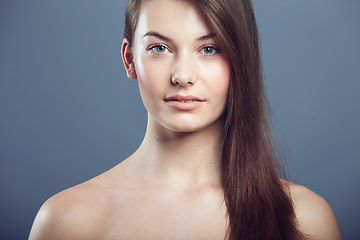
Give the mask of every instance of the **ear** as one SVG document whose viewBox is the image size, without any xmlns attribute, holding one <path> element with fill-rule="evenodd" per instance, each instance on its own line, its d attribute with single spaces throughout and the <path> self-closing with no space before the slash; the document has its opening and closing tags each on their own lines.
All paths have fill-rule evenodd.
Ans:
<svg viewBox="0 0 360 240">
<path fill-rule="evenodd" d="M 125 38 L 122 43 L 121 52 L 122 57 L 125 69 L 126 69 L 127 75 L 130 79 L 137 80 L 137 76 L 134 63 L 133 61 L 133 57 L 132 46 L 131 48 L 129 39 Z"/>
</svg>

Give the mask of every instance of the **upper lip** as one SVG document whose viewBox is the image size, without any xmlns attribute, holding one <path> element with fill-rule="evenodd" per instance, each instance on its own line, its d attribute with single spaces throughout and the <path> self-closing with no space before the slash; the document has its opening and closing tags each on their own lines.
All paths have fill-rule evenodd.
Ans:
<svg viewBox="0 0 360 240">
<path fill-rule="evenodd" d="M 165 101 L 191 101 L 189 100 L 198 101 L 205 101 L 205 100 L 195 96 L 189 95 L 173 95 L 168 97 L 167 98 L 166 96 Z"/>
</svg>

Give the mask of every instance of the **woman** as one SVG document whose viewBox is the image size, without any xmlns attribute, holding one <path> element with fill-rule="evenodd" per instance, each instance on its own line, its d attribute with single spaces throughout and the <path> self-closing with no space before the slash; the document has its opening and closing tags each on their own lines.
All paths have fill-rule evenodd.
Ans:
<svg viewBox="0 0 360 240">
<path fill-rule="evenodd" d="M 332 210 L 325 200 L 306 188 L 280 179 L 276 167 L 276 157 L 265 117 L 265 105 L 256 22 L 250 0 L 209 0 L 205 1 L 175 0 L 130 0 L 127 8 L 122 55 L 128 78 L 137 80 L 143 101 L 148 113 L 148 124 L 144 139 L 138 150 L 127 159 L 107 172 L 75 187 L 66 190 L 49 199 L 41 208 L 33 224 L 29 239 L 306 239 L 341 239 L 339 228 Z"/>
</svg>

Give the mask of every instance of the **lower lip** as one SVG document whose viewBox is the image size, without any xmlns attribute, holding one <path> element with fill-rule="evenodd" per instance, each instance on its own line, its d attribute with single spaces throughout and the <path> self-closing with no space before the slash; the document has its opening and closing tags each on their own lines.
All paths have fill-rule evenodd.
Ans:
<svg viewBox="0 0 360 240">
<path fill-rule="evenodd" d="M 187 102 L 175 101 L 166 101 L 166 104 L 171 107 L 177 110 L 184 111 L 190 111 L 195 110 L 199 108 L 203 105 L 204 102 L 202 101 L 191 101 Z"/>
</svg>

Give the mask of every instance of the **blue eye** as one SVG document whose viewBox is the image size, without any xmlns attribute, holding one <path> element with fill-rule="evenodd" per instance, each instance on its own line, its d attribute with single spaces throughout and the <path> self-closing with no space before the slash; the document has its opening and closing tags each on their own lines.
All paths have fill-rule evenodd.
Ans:
<svg viewBox="0 0 360 240">
<path fill-rule="evenodd" d="M 201 53 L 205 54 L 206 55 L 213 55 L 217 53 L 219 51 L 215 48 L 210 46 L 207 46 L 201 49 Z"/>
<path fill-rule="evenodd" d="M 161 45 L 158 45 L 151 47 L 151 50 L 157 53 L 165 53 L 170 51 L 165 47 L 167 46 Z"/>
</svg>

